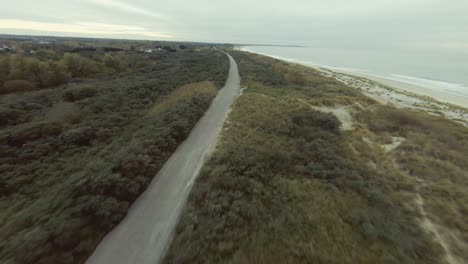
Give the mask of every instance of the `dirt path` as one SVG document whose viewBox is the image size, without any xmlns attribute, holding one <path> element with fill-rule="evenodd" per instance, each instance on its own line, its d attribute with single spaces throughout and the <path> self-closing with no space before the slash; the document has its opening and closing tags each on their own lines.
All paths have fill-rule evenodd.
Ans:
<svg viewBox="0 0 468 264">
<path fill-rule="evenodd" d="M 436 242 L 444 249 L 446 262 L 450 264 L 460 264 L 462 263 L 452 252 L 449 244 L 444 237 L 440 234 L 438 226 L 432 222 L 432 220 L 428 217 L 426 212 L 424 208 L 424 201 L 422 197 L 419 192 L 420 187 L 418 187 L 415 200 L 416 205 L 421 216 L 421 227 L 427 231 L 433 234 Z M 417 178 L 417 181 L 422 185 L 424 185 L 424 180 Z"/>
<path fill-rule="evenodd" d="M 106 264 L 104 263 L 121 264 L 137 263 L 141 264 L 158 263 L 163 256 L 172 238 L 173 232 L 194 181 L 209 151 L 216 143 L 227 113 L 233 101 L 240 93 L 240 80 L 237 66 L 232 57 L 228 55 L 230 62 L 230 71 L 225 87 L 221 89 L 208 110 L 192 131 L 189 136 L 178 148 L 155 177 L 147 189 L 135 202 L 121 223 L 103 239 L 86 263 Z"/>
<path fill-rule="evenodd" d="M 439 230 L 441 228 L 429 218 L 425 209 L 425 203 L 423 198 L 421 194 L 421 189 L 427 184 L 424 180 L 418 177 L 414 177 L 410 175 L 406 172 L 400 169 L 396 163 L 394 159 L 393 161 L 396 168 L 401 171 L 404 176 L 411 179 L 416 180 L 416 186 L 414 202 L 419 213 L 421 215 L 420 224 L 421 227 L 428 232 L 433 234 L 435 242 L 439 244 L 443 249 L 445 253 L 445 257 L 446 263 L 451 264 L 459 264 L 464 263 L 459 258 L 452 253 L 451 247 L 449 243 Z"/>
</svg>

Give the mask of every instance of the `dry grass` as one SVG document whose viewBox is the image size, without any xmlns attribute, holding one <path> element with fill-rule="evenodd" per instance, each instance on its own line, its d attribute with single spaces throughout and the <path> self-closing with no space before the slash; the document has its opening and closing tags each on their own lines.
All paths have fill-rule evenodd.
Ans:
<svg viewBox="0 0 468 264">
<path fill-rule="evenodd" d="M 349 88 L 306 68 L 277 62 L 273 59 L 257 55 L 233 54 L 238 62 L 243 84 L 248 87 L 243 95 L 236 100 L 218 146 L 202 171 L 194 187 L 187 207 L 177 228 L 174 241 L 165 260 L 168 263 L 441 263 L 443 251 L 418 224 L 419 213 L 409 202 L 417 181 L 405 177 L 394 165 L 392 156 L 386 153 L 380 142 L 388 142 L 394 135 L 394 130 L 388 131 L 384 120 L 380 125 L 383 131 L 376 133 L 360 118 L 349 131 L 341 132 L 328 129 L 320 120 L 329 120 L 334 116 L 314 110 L 314 106 L 325 106 L 347 105 L 353 119 L 367 108 L 375 106 L 376 102 Z M 304 84 L 286 78 L 289 69 L 305 74 Z M 404 114 L 389 115 L 407 120 L 413 120 Z M 363 140 L 363 136 L 371 138 L 374 143 L 370 144 Z M 397 129 L 391 123 L 388 128 Z"/>
<path fill-rule="evenodd" d="M 416 218 L 421 217 L 415 208 L 414 195 L 417 190 L 424 199 L 424 208 L 429 218 L 437 226 L 438 231 L 450 246 L 449 251 L 441 254 L 451 254 L 461 263 L 468 261 L 468 226 L 466 220 L 468 216 L 468 167 L 466 161 L 468 154 L 468 128 L 442 117 L 434 116 L 428 113 L 380 105 L 373 100 L 364 96 L 348 95 L 353 89 L 348 87 L 342 88 L 318 76 L 315 70 L 304 70 L 309 83 L 313 84 L 313 91 L 325 86 L 321 83 L 331 83 L 327 88 L 333 88 L 324 91 L 318 96 L 304 96 L 314 94 L 305 92 L 302 99 L 313 105 L 353 105 L 353 115 L 356 123 L 352 131 L 348 133 L 348 141 L 361 159 L 375 169 L 391 186 L 388 195 L 402 208 L 411 210 L 407 213 Z M 393 137 L 402 137 L 407 139 L 401 145 L 394 150 L 385 153 L 385 145 L 390 143 Z M 467 111 L 465 109 L 437 102 L 440 105 L 448 106 L 461 111 Z M 295 93 L 295 89 L 289 89 L 294 98 L 302 95 Z M 371 138 L 372 143 L 363 141 L 363 138 Z M 305 68 L 299 65 L 291 65 L 297 68 Z M 254 92 L 263 92 L 258 89 Z M 283 94 L 289 93 L 282 90 Z"/>
<path fill-rule="evenodd" d="M 151 116 L 155 116 L 173 107 L 183 100 L 188 100 L 194 97 L 195 95 L 213 97 L 217 95 L 217 89 L 213 81 L 203 81 L 203 82 L 199 82 L 187 84 L 178 88 L 168 95 L 160 100 L 149 110 L 148 115 Z"/>
<path fill-rule="evenodd" d="M 400 175 L 399 182 L 406 182 L 408 188 L 395 188 L 394 192 L 406 193 L 400 199 L 402 204 L 406 204 L 413 207 L 417 206 L 416 198 L 422 199 L 424 204 L 422 208 L 427 216 L 421 216 L 421 223 L 429 223 L 437 229 L 429 232 L 435 233 L 439 244 L 444 245 L 446 255 L 453 255 L 453 259 L 460 259 L 459 264 L 468 259 L 468 226 L 466 220 L 468 213 L 468 167 L 465 162 L 468 155 L 468 128 L 454 122 L 422 112 L 409 111 L 386 106 L 376 105 L 372 109 L 359 112 L 357 116 L 361 126 L 367 131 L 367 136 L 374 138 L 375 148 L 386 144 L 385 140 L 390 135 L 396 137 L 405 137 L 406 139 L 398 148 L 374 160 L 375 162 L 392 161 L 389 167 L 394 170 L 394 175 Z M 362 151 L 363 155 L 369 151 Z"/>
</svg>

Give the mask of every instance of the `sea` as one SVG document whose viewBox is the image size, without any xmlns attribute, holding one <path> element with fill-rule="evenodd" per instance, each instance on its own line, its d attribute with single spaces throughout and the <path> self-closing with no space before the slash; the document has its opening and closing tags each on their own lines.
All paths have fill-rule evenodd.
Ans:
<svg viewBox="0 0 468 264">
<path fill-rule="evenodd" d="M 240 46 L 239 49 L 290 61 L 312 66 L 319 66 L 327 68 L 359 73 L 409 84 L 424 88 L 438 91 L 457 96 L 468 98 L 468 52 L 463 54 L 424 52 L 412 51 L 388 51 L 345 49 L 334 49 L 307 47 L 263 46 Z"/>
</svg>

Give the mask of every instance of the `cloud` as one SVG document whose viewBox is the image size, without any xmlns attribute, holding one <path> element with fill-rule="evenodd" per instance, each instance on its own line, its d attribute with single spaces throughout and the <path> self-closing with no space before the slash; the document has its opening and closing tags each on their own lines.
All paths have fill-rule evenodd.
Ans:
<svg viewBox="0 0 468 264">
<path fill-rule="evenodd" d="M 106 24 L 90 22 L 64 23 L 55 23 L 13 19 L 0 19 L 0 29 L 6 29 L 25 30 L 49 33 L 69 33 L 85 35 L 110 35 L 117 36 L 128 35 L 153 38 L 171 38 L 174 36 L 158 32 L 154 32 L 141 27 L 122 25 Z"/>
<path fill-rule="evenodd" d="M 468 54 L 468 42 L 456 41 L 446 41 L 448 42 L 443 42 L 438 44 L 438 48 L 439 47 L 444 50 L 447 51 L 458 53 L 461 53 Z"/>
<path fill-rule="evenodd" d="M 75 22 L 74 24 L 76 25 L 85 27 L 92 30 L 114 31 L 144 31 L 145 29 L 141 27 L 135 26 L 120 25 L 110 24 L 101 23 L 89 22 Z"/>
<path fill-rule="evenodd" d="M 152 17 L 165 20 L 169 17 L 166 15 L 150 11 L 123 2 L 112 0 L 88 0 L 94 4 L 101 5 L 101 6 L 115 8 L 125 12 Z"/>
</svg>

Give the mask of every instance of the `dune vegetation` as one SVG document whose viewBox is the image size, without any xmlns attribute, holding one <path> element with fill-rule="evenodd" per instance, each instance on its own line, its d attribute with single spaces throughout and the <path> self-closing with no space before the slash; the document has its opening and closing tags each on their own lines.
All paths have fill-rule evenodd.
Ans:
<svg viewBox="0 0 468 264">
<path fill-rule="evenodd" d="M 165 259 L 164 263 L 462 263 L 468 261 L 467 246 L 468 186 L 466 160 L 468 153 L 468 128 L 455 122 L 428 114 L 381 104 L 365 96 L 355 89 L 347 86 L 312 69 L 245 52 L 230 50 L 239 67 L 244 93 L 236 100 L 223 130 L 220 141 L 203 168 L 195 183 Z"/>
<path fill-rule="evenodd" d="M 9 88 L 8 94 L 0 95 L 0 263 L 83 263 L 99 242 L 126 214 L 133 201 L 140 195 L 168 158 L 185 138 L 202 115 L 225 82 L 229 68 L 229 61 L 225 55 L 212 49 L 202 48 L 196 51 L 188 48 L 174 52 L 161 52 L 157 54 L 126 53 L 121 55 L 138 60 L 140 66 L 130 67 L 125 66 L 125 70 L 111 70 L 110 58 L 106 55 L 98 68 L 99 73 L 82 76 L 69 72 L 66 82 L 59 82 L 44 86 L 40 79 L 28 72 L 20 72 L 13 78 L 28 82 L 33 84 L 34 88 L 15 90 L 6 79 L 1 89 Z M 69 57 L 64 57 L 49 64 L 61 66 Z M 27 64 L 34 64 L 35 58 L 23 58 Z"/>
</svg>

